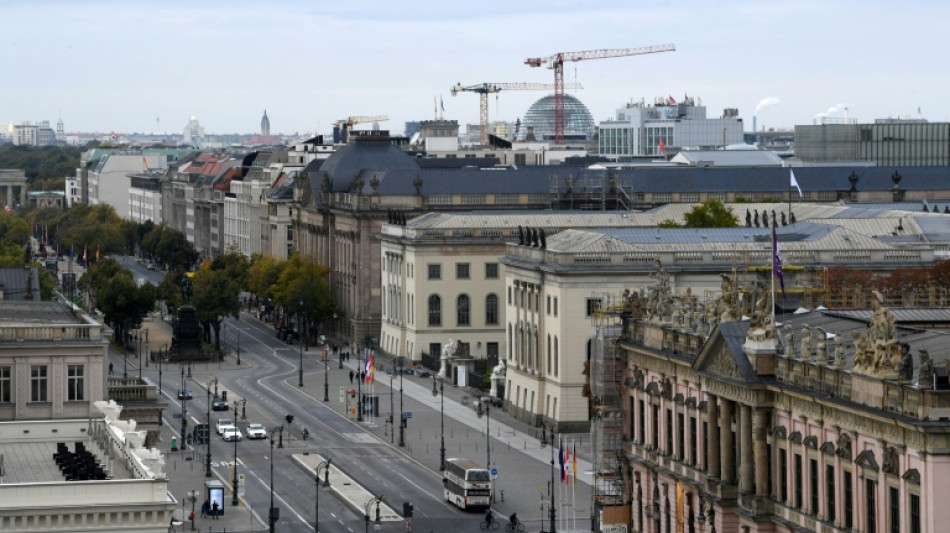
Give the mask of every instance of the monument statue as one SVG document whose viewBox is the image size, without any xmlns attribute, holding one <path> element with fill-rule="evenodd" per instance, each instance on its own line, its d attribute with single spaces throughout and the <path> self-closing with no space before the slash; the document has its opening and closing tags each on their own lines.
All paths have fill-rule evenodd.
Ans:
<svg viewBox="0 0 950 533">
<path fill-rule="evenodd" d="M 747 334 L 747 338 L 759 341 L 777 338 L 772 315 L 772 302 L 771 291 L 761 284 L 757 286 L 756 294 L 758 295 L 750 321 L 750 326 Z"/>
<path fill-rule="evenodd" d="M 440 361 L 440 369 L 439 374 L 442 379 L 449 379 L 449 360 L 456 355 L 457 347 L 457 342 L 450 338 L 443 346 Z"/>
<path fill-rule="evenodd" d="M 840 332 L 835 335 L 835 341 L 834 364 L 837 367 L 843 367 L 846 363 L 846 358 L 845 349 L 846 349 L 844 336 Z"/>
<path fill-rule="evenodd" d="M 802 328 L 801 341 L 799 356 L 802 359 L 806 359 L 810 358 L 812 350 L 812 332 L 810 326 L 807 324 L 803 324 Z"/>
<path fill-rule="evenodd" d="M 789 357 L 793 356 L 794 352 L 794 331 L 790 328 L 786 327 L 784 337 L 784 353 L 785 357 Z"/>
<path fill-rule="evenodd" d="M 503 384 L 506 376 L 506 367 L 504 359 L 499 359 L 499 363 L 493 367 L 490 377 L 490 395 L 493 397 L 499 397 L 499 384 Z"/>
<path fill-rule="evenodd" d="M 926 349 L 919 349 L 920 361 L 920 365 L 918 375 L 918 388 L 926 390 L 932 390 L 934 383 L 934 364 Z"/>
<path fill-rule="evenodd" d="M 868 326 L 865 333 L 861 337 L 861 343 L 856 342 L 856 350 L 854 371 L 868 375 L 880 377 L 887 379 L 898 379 L 902 357 L 900 345 L 897 340 L 896 322 L 893 315 L 884 304 L 884 299 L 881 293 L 877 291 L 872 291 L 872 306 L 873 312 Z"/>
<path fill-rule="evenodd" d="M 721 274 L 722 281 L 721 284 L 721 293 L 716 302 L 716 311 L 720 322 L 734 322 L 740 319 L 736 306 L 736 294 L 733 287 L 731 275 L 725 274 Z"/>
</svg>

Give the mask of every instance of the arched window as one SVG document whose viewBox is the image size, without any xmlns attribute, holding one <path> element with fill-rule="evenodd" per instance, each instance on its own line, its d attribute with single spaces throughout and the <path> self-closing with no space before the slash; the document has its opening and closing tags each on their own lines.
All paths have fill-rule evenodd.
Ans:
<svg viewBox="0 0 950 533">
<path fill-rule="evenodd" d="M 428 299 L 428 322 L 429 326 L 441 326 L 441 298 L 437 295 L 431 295 Z"/>
<path fill-rule="evenodd" d="M 498 297 L 494 294 L 490 294 L 486 296 L 485 307 L 485 321 L 486 325 L 498 325 Z"/>
<path fill-rule="evenodd" d="M 471 307 L 470 303 L 470 299 L 468 295 L 463 294 L 458 296 L 457 301 L 457 325 L 461 326 L 464 325 L 470 325 L 470 311 Z"/>
<path fill-rule="evenodd" d="M 551 336 L 549 333 L 547 336 L 546 348 L 547 360 L 547 364 L 545 370 L 545 374 L 550 374 L 552 370 L 552 349 Z"/>
</svg>

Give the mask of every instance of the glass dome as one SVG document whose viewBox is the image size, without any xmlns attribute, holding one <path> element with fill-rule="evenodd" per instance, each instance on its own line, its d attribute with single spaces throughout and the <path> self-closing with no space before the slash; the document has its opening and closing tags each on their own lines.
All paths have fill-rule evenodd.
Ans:
<svg viewBox="0 0 950 533">
<path fill-rule="evenodd" d="M 528 109 L 524 119 L 524 132 L 521 137 L 526 138 L 530 128 L 535 140 L 553 140 L 555 131 L 554 100 L 554 95 L 548 95 L 538 100 Z M 568 94 L 564 94 L 565 128 L 564 134 L 565 139 L 580 140 L 589 140 L 594 130 L 594 120 L 586 106 L 577 98 Z"/>
</svg>

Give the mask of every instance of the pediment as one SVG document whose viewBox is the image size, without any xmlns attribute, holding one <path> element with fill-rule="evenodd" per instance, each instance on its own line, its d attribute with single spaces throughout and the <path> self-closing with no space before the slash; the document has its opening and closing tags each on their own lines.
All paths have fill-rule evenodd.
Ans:
<svg viewBox="0 0 950 533">
<path fill-rule="evenodd" d="M 880 469 L 872 450 L 865 450 L 855 459 L 855 463 L 860 466 L 876 471 Z"/>
<path fill-rule="evenodd" d="M 694 368 L 704 373 L 725 378 L 732 380 L 743 380 L 744 378 L 740 367 L 736 360 L 734 355 L 730 350 L 727 344 L 718 339 L 716 341 L 707 343 L 694 364 Z"/>
</svg>

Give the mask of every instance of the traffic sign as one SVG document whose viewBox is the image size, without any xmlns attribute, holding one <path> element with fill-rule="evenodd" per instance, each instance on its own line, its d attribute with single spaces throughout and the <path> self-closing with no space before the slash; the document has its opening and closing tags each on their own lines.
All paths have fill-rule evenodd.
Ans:
<svg viewBox="0 0 950 533">
<path fill-rule="evenodd" d="M 402 412 L 402 419 L 407 420 L 412 418 L 413 417 L 412 412 Z"/>
<path fill-rule="evenodd" d="M 497 477 L 498 473 L 498 469 L 494 467 L 492 467 L 490 472 L 492 477 Z"/>
</svg>

